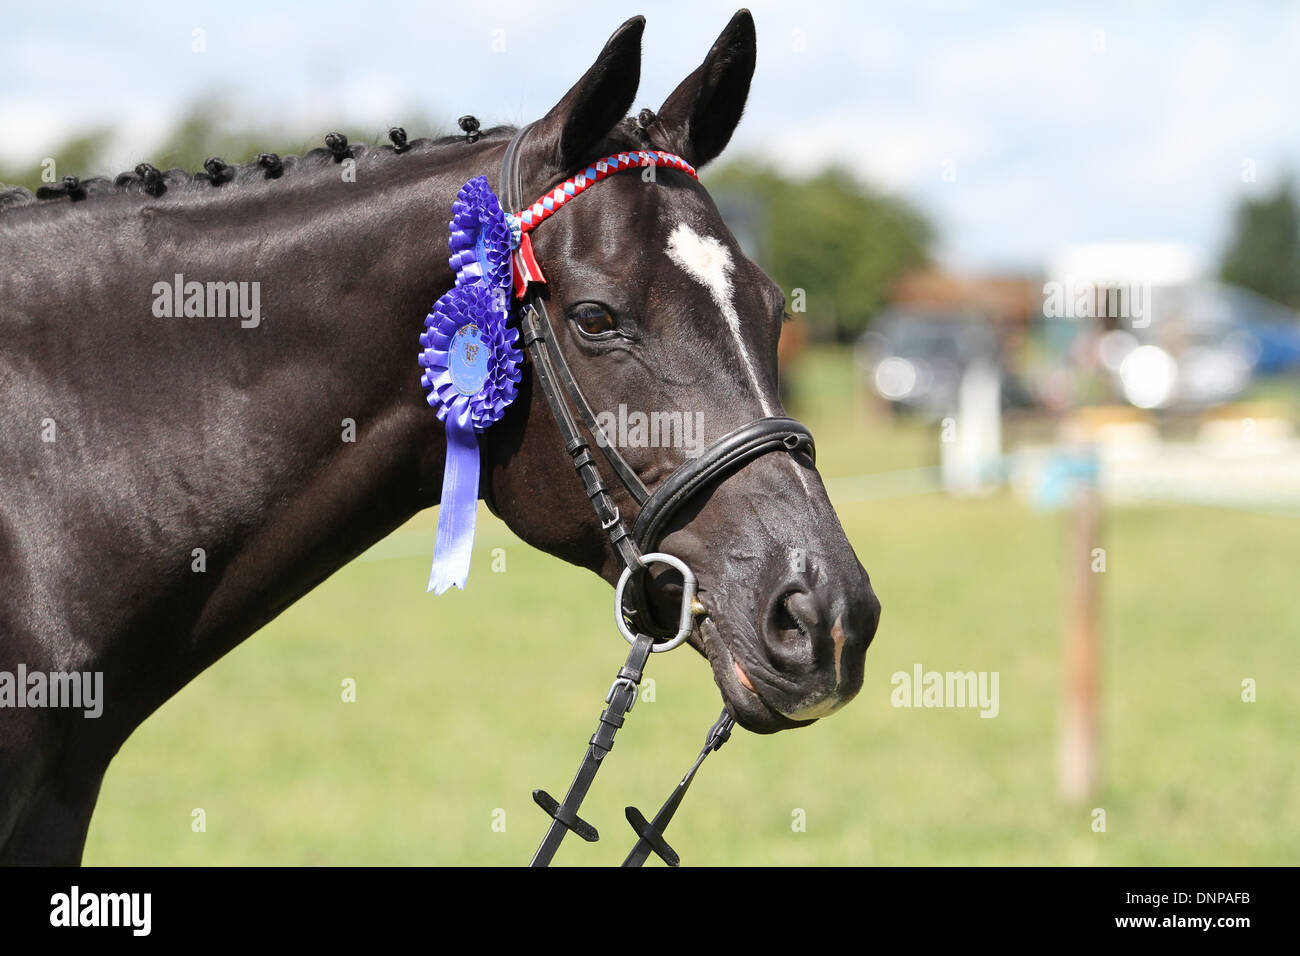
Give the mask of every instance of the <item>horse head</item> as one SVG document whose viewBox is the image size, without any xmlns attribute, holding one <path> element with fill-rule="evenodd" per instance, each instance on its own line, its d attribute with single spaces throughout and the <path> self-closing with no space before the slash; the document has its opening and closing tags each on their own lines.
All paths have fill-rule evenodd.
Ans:
<svg viewBox="0 0 1300 956">
<path fill-rule="evenodd" d="M 781 289 L 744 253 L 706 189 L 685 170 L 649 167 L 610 177 L 565 205 L 530 234 L 542 270 L 557 348 L 597 416 L 592 445 L 612 445 L 635 474 L 630 482 L 604 474 L 620 516 L 631 524 L 643 509 L 629 482 L 653 492 L 711 444 L 749 422 L 784 417 L 778 394 L 777 345 L 786 304 Z M 642 545 L 683 559 L 698 577 L 698 601 L 690 641 L 707 659 L 729 710 L 750 731 L 771 732 L 810 723 L 835 711 L 859 692 L 866 652 L 878 624 L 880 605 L 833 509 L 808 448 L 791 441 L 777 453 L 757 455 L 695 488 Z M 631 19 L 614 33 L 593 65 L 545 117 L 525 131 L 518 146 L 525 198 L 541 195 L 600 158 L 623 151 L 659 150 L 702 168 L 722 153 L 742 116 L 755 64 L 755 32 L 748 10 L 734 16 L 699 68 L 682 81 L 658 109 L 627 118 L 639 85 L 642 18 Z M 589 502 L 539 387 L 535 362 L 514 408 L 486 438 L 484 494 L 490 506 L 524 541 L 616 582 L 624 563 Z M 657 566 L 646 586 L 648 618 L 660 626 L 676 619 L 683 584 L 676 572 Z"/>
</svg>

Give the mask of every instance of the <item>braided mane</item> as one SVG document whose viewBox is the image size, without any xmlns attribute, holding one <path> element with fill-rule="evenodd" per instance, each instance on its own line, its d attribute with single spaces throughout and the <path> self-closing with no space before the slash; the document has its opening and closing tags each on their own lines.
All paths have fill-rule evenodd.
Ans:
<svg viewBox="0 0 1300 956">
<path fill-rule="evenodd" d="M 98 197 L 126 193 L 155 198 L 173 190 L 189 190 L 236 185 L 242 182 L 273 180 L 342 163 L 350 159 L 380 161 L 407 153 L 447 147 L 462 143 L 473 143 L 486 136 L 513 131 L 513 127 L 499 126 L 483 131 L 474 116 L 463 116 L 457 121 L 463 133 L 439 138 L 408 140 L 405 128 L 395 126 L 388 131 L 389 144 L 376 147 L 349 143 L 345 135 L 335 132 L 326 135 L 324 147 L 311 150 L 300 156 L 282 156 L 264 151 L 243 165 L 231 164 L 216 156 L 205 159 L 202 170 L 192 173 L 179 168 L 161 170 L 146 161 L 112 178 L 100 176 L 83 179 L 76 176 L 64 176 L 58 183 L 42 186 L 34 193 L 22 186 L 0 186 L 0 213 L 9 208 L 26 207 L 34 203 L 56 208 Z"/>
</svg>

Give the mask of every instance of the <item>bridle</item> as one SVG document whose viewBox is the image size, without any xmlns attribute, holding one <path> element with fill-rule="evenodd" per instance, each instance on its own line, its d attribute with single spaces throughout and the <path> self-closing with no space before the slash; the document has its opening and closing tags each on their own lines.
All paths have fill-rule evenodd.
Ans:
<svg viewBox="0 0 1300 956">
<path fill-rule="evenodd" d="M 615 594 L 615 624 L 633 648 L 606 696 L 607 705 L 563 803 L 541 790 L 533 791 L 534 800 L 553 818 L 531 865 L 547 866 L 568 831 L 592 843 L 599 839 L 596 829 L 578 816 L 578 809 L 639 692 L 639 684 L 650 653 L 672 650 L 689 638 L 696 612 L 696 577 L 682 560 L 654 549 L 676 513 L 700 492 L 770 451 L 804 452 L 813 460 L 816 451 L 811 433 L 802 423 L 788 417 L 768 416 L 748 422 L 707 446 L 699 456 L 685 461 L 651 492 L 614 444 L 606 440 L 595 442 L 639 509 L 630 531 L 600 474 L 596 461 L 568 403 L 572 404 L 592 440 L 601 434 L 596 417 L 566 362 L 546 305 L 545 280 L 534 256 L 529 233 L 575 196 L 612 173 L 651 165 L 680 170 L 695 179 L 695 169 L 680 157 L 662 151 L 630 150 L 601 160 L 553 189 L 531 206 L 524 206 L 520 154 L 531 124 L 517 131 L 504 153 L 500 181 L 502 205 L 519 226 L 520 240 L 514 255 L 515 296 L 519 301 L 520 339 L 595 513 L 624 566 Z M 735 722 L 725 706 L 694 764 L 650 823 L 632 806 L 625 813 L 639 839 L 623 865 L 640 866 L 653 851 L 672 867 L 680 861 L 662 834 L 705 757 L 727 741 Z M 651 616 L 644 586 L 646 566 L 655 563 L 671 565 L 683 576 L 681 611 L 675 631 L 665 631 Z"/>
</svg>

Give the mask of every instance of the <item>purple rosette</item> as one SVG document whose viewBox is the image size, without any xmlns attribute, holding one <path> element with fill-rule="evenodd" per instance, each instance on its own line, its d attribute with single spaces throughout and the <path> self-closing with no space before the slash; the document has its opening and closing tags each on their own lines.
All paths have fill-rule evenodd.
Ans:
<svg viewBox="0 0 1300 956">
<path fill-rule="evenodd" d="M 509 327 L 512 279 L 510 226 L 484 176 L 467 181 L 457 195 L 450 224 L 450 265 L 456 275 L 456 285 L 439 299 L 425 321 L 426 329 L 420 338 L 423 387 L 428 391 L 427 401 L 446 426 L 447 451 L 434 559 L 428 589 L 440 594 L 453 586 L 463 589 L 468 574 L 476 521 L 480 464 L 476 435 L 500 419 L 516 395 L 520 376 L 519 330 Z"/>
<path fill-rule="evenodd" d="M 456 276 L 456 286 L 484 283 L 490 288 L 510 291 L 512 279 L 511 267 L 512 233 L 506 216 L 485 177 L 480 176 L 465 182 L 453 204 L 453 216 L 450 223 L 449 264 Z"/>
<path fill-rule="evenodd" d="M 500 419 L 515 397 L 521 376 L 519 367 L 518 330 L 507 325 L 507 313 L 497 308 L 496 297 L 480 284 L 456 287 L 440 298 L 426 320 L 426 331 L 420 336 L 420 364 L 425 370 L 420 382 L 428 392 L 427 400 L 440 419 L 449 425 L 453 422 L 461 429 L 481 432 Z M 463 362 L 464 372 L 453 350 L 458 341 L 464 346 L 485 348 Z M 479 388 L 472 388 L 480 375 L 483 380 Z"/>
</svg>

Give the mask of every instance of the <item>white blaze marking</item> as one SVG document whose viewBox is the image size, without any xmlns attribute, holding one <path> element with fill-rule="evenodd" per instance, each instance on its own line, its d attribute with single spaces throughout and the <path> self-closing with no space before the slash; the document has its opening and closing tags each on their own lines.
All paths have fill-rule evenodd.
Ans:
<svg viewBox="0 0 1300 956">
<path fill-rule="evenodd" d="M 739 319 L 733 299 L 731 275 L 733 268 L 731 253 L 720 241 L 712 237 L 700 235 L 685 223 L 679 223 L 669 237 L 667 253 L 671 260 L 705 287 L 722 313 L 735 341 L 737 349 L 765 415 L 775 414 L 762 390 L 757 373 L 743 342 Z"/>
</svg>

